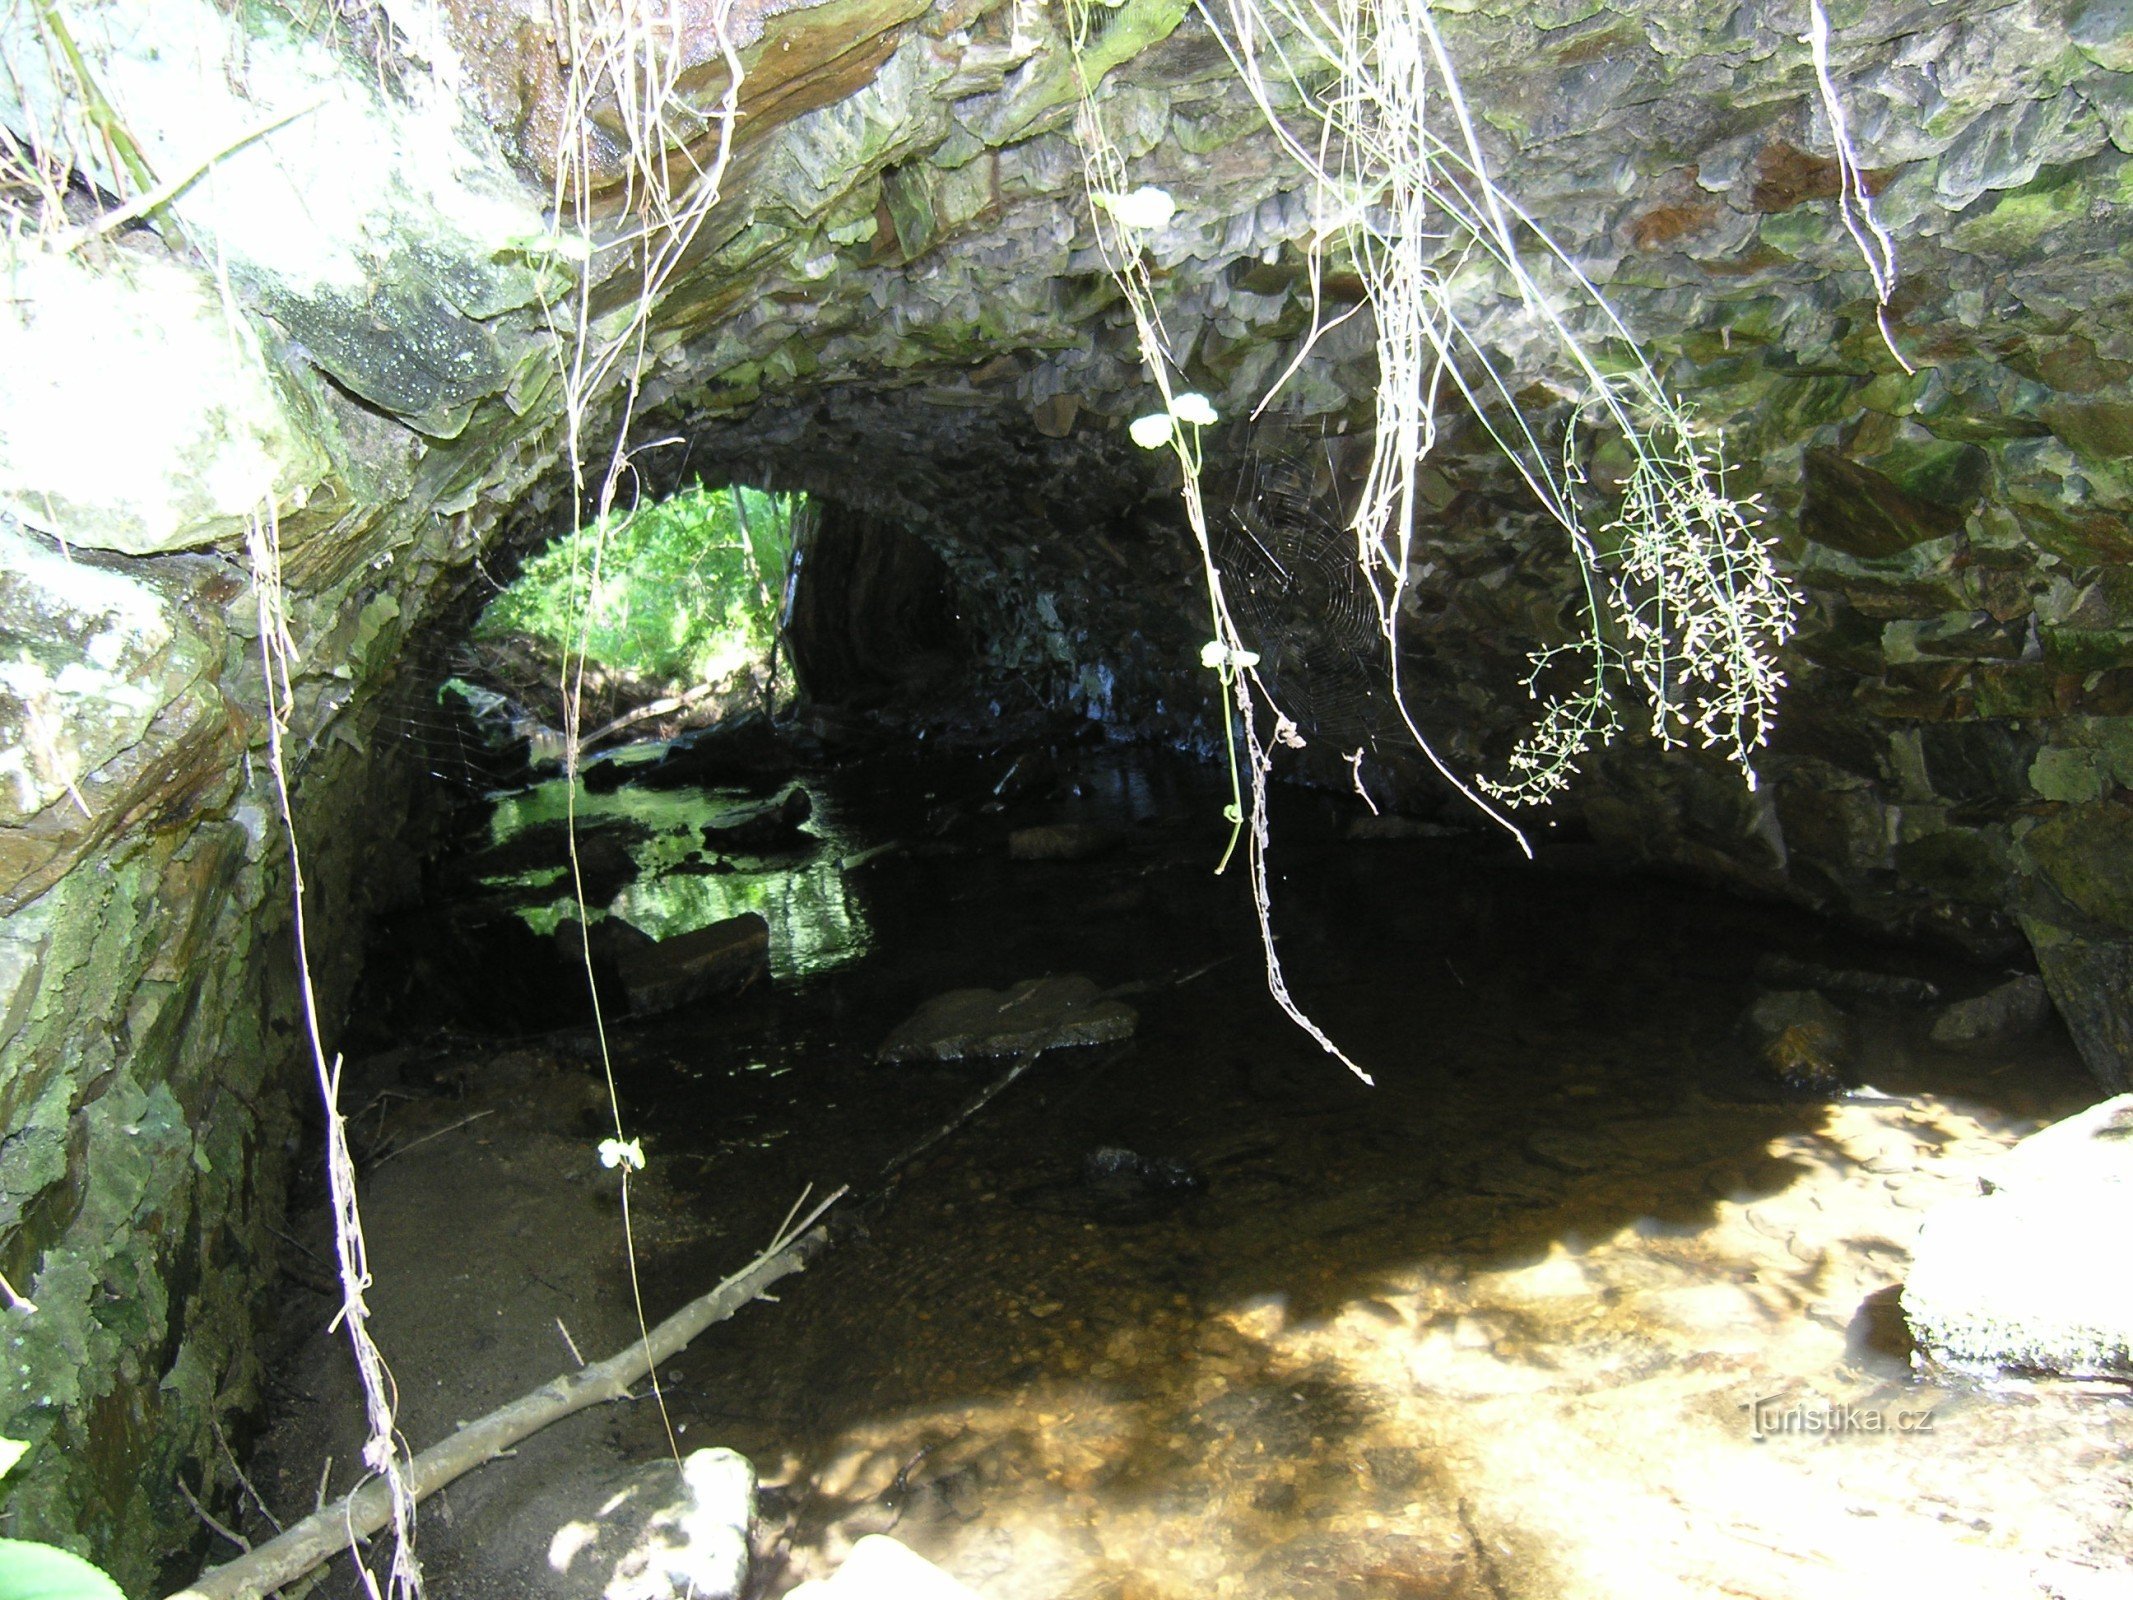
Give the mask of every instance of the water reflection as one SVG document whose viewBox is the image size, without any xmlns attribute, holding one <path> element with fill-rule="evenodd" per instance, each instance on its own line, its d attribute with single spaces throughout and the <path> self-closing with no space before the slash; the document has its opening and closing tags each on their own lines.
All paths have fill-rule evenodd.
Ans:
<svg viewBox="0 0 2133 1600">
<path fill-rule="evenodd" d="M 609 793 L 592 793 L 558 779 L 494 799 L 489 847 L 498 850 L 531 829 L 558 827 L 574 816 L 581 833 L 621 822 L 640 835 L 627 847 L 640 875 L 610 901 L 590 908 L 594 920 L 613 914 L 661 941 L 743 913 L 756 913 L 770 925 L 771 974 L 784 980 L 828 972 L 861 958 L 872 941 L 863 899 L 848 882 L 842 863 L 874 841 L 848 835 L 834 801 L 815 793 L 816 811 L 805 831 L 823 841 L 808 856 L 792 861 L 743 857 L 727 863 L 703 846 L 702 828 L 743 818 L 761 805 L 761 797 L 738 789 L 638 789 L 626 786 Z M 488 880 L 494 886 L 546 891 L 516 909 L 532 931 L 545 936 L 579 911 L 569 891 L 567 868 L 551 867 Z"/>
<path fill-rule="evenodd" d="M 748 912 L 762 915 L 771 928 L 771 965 L 774 978 L 814 975 L 847 964 L 863 954 L 869 941 L 865 914 L 836 859 L 824 857 L 795 868 L 725 875 L 672 875 L 641 878 L 618 895 L 610 911 L 660 940 Z"/>
</svg>

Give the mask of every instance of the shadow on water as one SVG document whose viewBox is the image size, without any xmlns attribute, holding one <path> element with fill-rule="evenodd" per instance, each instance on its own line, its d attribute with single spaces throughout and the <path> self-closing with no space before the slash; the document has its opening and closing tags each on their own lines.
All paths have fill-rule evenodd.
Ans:
<svg viewBox="0 0 2133 1600">
<path fill-rule="evenodd" d="M 1064 763 L 1020 793 L 1005 765 L 896 755 L 808 776 L 823 844 L 805 859 L 690 872 L 689 831 L 737 797 L 689 791 L 605 796 L 644 875 L 615 893 L 614 912 L 659 933 L 752 908 L 772 921 L 776 981 L 728 1002 L 620 1023 L 612 1036 L 626 1118 L 710 1229 L 644 1264 L 652 1317 L 694 1296 L 766 1236 L 803 1186 L 852 1185 L 830 1249 L 774 1310 L 713 1329 L 667 1373 L 673 1416 L 758 1461 L 787 1524 L 773 1591 L 823 1569 L 859 1534 L 891 1528 L 1000 1597 L 1212 1593 L 1352 1596 L 1622 1593 L 1603 1573 L 1625 1538 L 1664 1579 L 1703 1593 L 1753 1543 L 1871 1573 L 1821 1520 L 1879 1516 L 1888 1559 L 1932 1566 L 1940 1524 L 1911 1501 L 1972 1493 L 1956 1448 L 1899 1460 L 1878 1497 L 1748 1443 L 1738 1407 L 1787 1385 L 1826 1395 L 1915 1391 L 1887 1311 L 1916 1214 L 2006 1138 L 2094 1098 L 2060 1039 L 1972 1058 L 1934 1052 L 1917 1013 L 1863 1013 L 1862 1069 L 1879 1094 L 1854 1103 L 1791 1099 L 1757 1078 L 1734 1031 L 1765 953 L 1982 987 L 1990 973 L 1851 936 L 1798 913 L 1662 882 L 1528 866 L 1488 835 L 1350 842 L 1324 797 L 1283 795 L 1275 833 L 1279 945 L 1296 997 L 1378 1080 L 1366 1089 L 1286 1022 L 1267 995 L 1246 883 L 1211 871 L 1224 843 L 1220 793 L 1199 768 L 1099 754 Z M 1080 971 L 1140 1012 L 1132 1041 L 1050 1054 L 971 1124 L 881 1185 L 882 1165 L 964 1102 L 998 1064 L 875 1066 L 871 1053 L 902 1016 L 940 990 Z M 1123 1150 L 1194 1176 L 1136 1201 L 1092 1180 L 1094 1152 Z M 1012 827 L 1073 822 L 1104 830 L 1086 860 L 1010 860 Z M 498 808 L 497 843 L 553 823 L 555 794 Z M 640 1410 L 626 1428 L 650 1452 L 658 1425 Z"/>
</svg>

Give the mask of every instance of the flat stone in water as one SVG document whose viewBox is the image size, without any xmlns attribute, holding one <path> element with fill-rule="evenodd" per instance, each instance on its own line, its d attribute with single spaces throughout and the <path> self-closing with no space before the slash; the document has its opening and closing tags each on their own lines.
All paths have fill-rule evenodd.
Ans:
<svg viewBox="0 0 2133 1600">
<path fill-rule="evenodd" d="M 759 977 L 768 965 L 769 926 L 763 917 L 751 911 L 663 941 L 645 941 L 617 951 L 617 961 L 634 1012 L 641 1015 L 680 1007 L 712 993 L 742 989 Z"/>
<path fill-rule="evenodd" d="M 2133 1375 L 2133 1285 L 2104 1241 L 2133 1191 L 2133 1095 L 2121 1095 L 2032 1135 L 1980 1175 L 1981 1193 L 1934 1207 L 1922 1226 L 1901 1303 L 1918 1346 L 1933 1363 L 1956 1371 L 2041 1373 L 2080 1379 L 2124 1379 Z"/>
<path fill-rule="evenodd" d="M 1077 974 L 1024 981 L 1004 991 L 977 988 L 949 991 L 927 1002 L 893 1031 L 877 1053 L 878 1061 L 954 1060 L 1019 1054 L 1026 1051 L 1115 1042 L 1132 1036 L 1137 1026 L 1137 1012 L 1120 1002 L 1106 997 L 1088 977 Z"/>
</svg>

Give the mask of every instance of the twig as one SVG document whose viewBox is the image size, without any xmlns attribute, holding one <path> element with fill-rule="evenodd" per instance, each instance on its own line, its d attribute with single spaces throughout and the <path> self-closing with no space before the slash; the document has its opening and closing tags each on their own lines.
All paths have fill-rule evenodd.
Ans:
<svg viewBox="0 0 2133 1600">
<path fill-rule="evenodd" d="M 165 206 L 205 175 L 213 166 L 234 153 L 324 105 L 322 99 L 288 113 L 247 132 L 201 160 L 187 172 L 138 195 L 116 209 L 59 236 L 53 248 L 62 255 L 93 239 L 111 232 Z"/>
<path fill-rule="evenodd" d="M 566 1326 L 558 1314 L 555 1318 L 556 1325 L 572 1357 L 581 1369 L 588 1365 Z"/>
<path fill-rule="evenodd" d="M 581 751 L 588 749 L 640 722 L 686 708 L 695 699 L 710 692 L 713 685 L 701 684 L 680 694 L 661 697 L 620 715 L 581 737 L 579 743 Z"/>
<path fill-rule="evenodd" d="M 605 1361 L 557 1379 L 475 1421 L 415 1457 L 406 1470 L 407 1484 L 418 1501 L 554 1422 L 595 1405 L 624 1398 L 637 1380 L 685 1347 L 705 1329 L 729 1317 L 779 1279 L 801 1270 L 827 1237 L 814 1223 L 846 1191 L 839 1189 L 794 1228 L 782 1230 L 770 1248 L 749 1265 Z M 393 1514 L 387 1485 L 373 1480 L 241 1557 L 205 1573 L 170 1600 L 256 1600 L 334 1556 L 352 1541 L 386 1526 Z"/>
<path fill-rule="evenodd" d="M 494 1107 L 473 1114 L 391 1150 L 376 1158 L 372 1163 L 373 1170 L 407 1151 L 457 1130 L 494 1113 Z"/>
<path fill-rule="evenodd" d="M 222 1429 L 218 1418 L 210 1414 L 209 1420 L 212 1432 L 239 1484 L 249 1495 L 259 1511 L 278 1533 L 283 1531 L 283 1526 L 243 1470 Z"/>
<path fill-rule="evenodd" d="M 252 1551 L 253 1547 L 250 1541 L 224 1524 L 208 1512 L 180 1475 L 174 1479 L 179 1490 L 200 1519 L 213 1531 L 248 1554 Z"/>
<path fill-rule="evenodd" d="M 81 94 L 85 118 L 104 139 L 116 165 L 122 166 L 141 190 L 148 191 L 155 187 L 155 178 L 127 127 L 98 87 L 55 0 L 47 0 L 40 8 L 40 21 L 47 36 L 63 56 Z"/>
</svg>

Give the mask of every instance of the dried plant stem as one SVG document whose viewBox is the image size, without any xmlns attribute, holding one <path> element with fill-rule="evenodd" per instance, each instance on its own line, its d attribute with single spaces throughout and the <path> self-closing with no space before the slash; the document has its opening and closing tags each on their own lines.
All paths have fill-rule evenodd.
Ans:
<svg viewBox="0 0 2133 1600">
<path fill-rule="evenodd" d="M 578 839 L 576 778 L 582 754 L 582 696 L 607 541 L 623 477 L 630 469 L 629 446 L 655 305 L 718 200 L 731 151 L 743 70 L 731 31 L 733 0 L 710 0 L 709 26 L 729 75 L 719 106 L 709 115 L 718 133 L 708 166 L 683 151 L 686 170 L 677 170 L 667 116 L 678 101 L 684 7 L 661 10 L 659 0 L 567 0 L 563 7 L 566 109 L 555 167 L 554 224 L 559 245 L 569 227 L 571 251 L 583 260 L 567 328 L 549 315 L 564 382 L 564 414 L 574 509 L 587 505 L 586 432 L 592 404 L 618 378 L 623 398 L 593 504 L 594 549 L 578 637 L 562 666 L 567 851 L 572 889 L 581 925 L 590 925 Z M 594 106 L 609 97 L 623 120 L 630 160 L 625 179 L 625 209 L 642 224 L 629 243 L 641 254 L 638 292 L 622 327 L 612 335 L 596 334 L 592 310 L 597 242 L 592 204 Z M 617 1148 L 638 1149 L 625 1129 L 590 942 L 583 948 L 584 971 Z M 650 1346 L 635 1247 L 631 1200 L 632 1161 L 622 1162 L 621 1210 L 631 1291 L 640 1332 Z M 672 1455 L 679 1459 L 679 1444 L 653 1364 L 650 1378 Z"/>
<path fill-rule="evenodd" d="M 1258 727 L 1261 703 L 1272 714 L 1274 744 L 1301 745 L 1302 737 L 1258 673 L 1229 607 L 1214 550 L 1201 487 L 1201 445 L 1197 424 L 1180 422 L 1168 436 L 1181 474 L 1181 498 L 1200 559 L 1214 633 L 1210 648 L 1228 704 L 1223 709 L 1233 799 L 1225 814 L 1232 825 L 1231 843 L 1216 871 L 1225 870 L 1239 842 L 1243 842 L 1271 997 L 1298 1027 L 1366 1084 L 1373 1081 L 1297 1003 L 1288 989 L 1272 930 L 1267 788 L 1272 749 Z M 1168 413 L 1175 415 L 1177 361 L 1170 348 L 1139 239 L 1098 197 L 1123 195 L 1128 187 L 1123 159 L 1106 130 L 1096 101 L 1090 44 L 1091 17 L 1085 4 L 1069 8 L 1078 97 L 1075 127 L 1097 242 L 1131 312 L 1143 361 Z"/>
<path fill-rule="evenodd" d="M 396 1534 L 387 1583 L 394 1600 L 417 1600 L 423 1589 L 413 1546 L 416 1502 L 394 1416 L 396 1389 L 381 1352 L 369 1333 L 366 1294 L 371 1282 L 352 1157 L 340 1104 L 341 1058 L 327 1061 L 309 960 L 302 865 L 283 745 L 294 703 L 291 667 L 296 651 L 288 627 L 282 587 L 278 524 L 271 504 L 251 522 L 249 545 L 259 622 L 261 661 L 268 704 L 268 763 L 289 847 L 294 945 L 305 1036 L 317 1079 L 325 1122 L 328 1182 L 342 1298 L 336 1320 L 346 1325 L 362 1388 L 369 1435 L 362 1452 L 366 1466 L 382 1480 L 378 1490 Z"/>
</svg>

